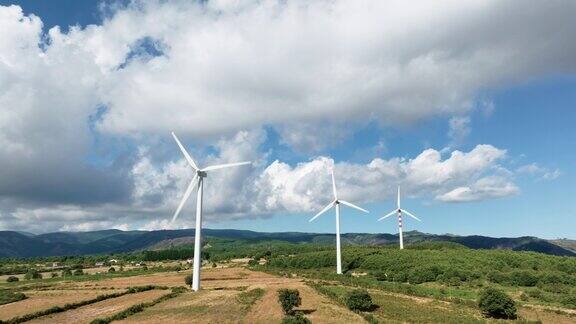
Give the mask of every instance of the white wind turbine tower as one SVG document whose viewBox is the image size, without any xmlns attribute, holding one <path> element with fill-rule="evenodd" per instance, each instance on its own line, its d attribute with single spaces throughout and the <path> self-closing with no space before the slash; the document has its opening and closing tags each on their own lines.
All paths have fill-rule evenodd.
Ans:
<svg viewBox="0 0 576 324">
<path fill-rule="evenodd" d="M 421 221 L 421 220 L 411 213 L 403 209 L 401 209 L 400 186 L 398 186 L 397 205 L 397 209 L 393 211 L 379 219 L 377 220 L 380 221 L 393 215 L 396 214 L 398 215 L 398 225 L 399 235 L 400 245 L 400 249 L 404 249 L 403 242 L 403 237 L 402 218 L 402 214 L 404 213 L 413 218 L 419 221 Z"/>
<path fill-rule="evenodd" d="M 188 163 L 196 173 L 185 192 L 183 197 L 173 217 L 172 222 L 175 221 L 194 188 L 198 184 L 195 233 L 193 269 L 193 274 L 192 289 L 197 292 L 200 288 L 201 249 L 202 208 L 203 183 L 208 171 L 249 164 L 252 162 L 244 162 L 216 165 L 200 169 L 185 149 L 177 137 L 173 131 L 172 136 L 178 145 Z"/>
<path fill-rule="evenodd" d="M 338 199 L 338 197 L 335 182 L 334 173 L 333 168 L 331 171 L 333 192 L 334 196 L 334 200 L 312 218 L 308 221 L 311 222 L 334 206 L 335 207 L 336 213 L 336 238 L 337 260 L 337 274 L 342 274 L 341 257 L 340 229 L 340 204 L 343 204 L 361 211 L 366 213 L 370 213 L 368 211 L 357 206 L 349 202 L 342 200 Z"/>
</svg>

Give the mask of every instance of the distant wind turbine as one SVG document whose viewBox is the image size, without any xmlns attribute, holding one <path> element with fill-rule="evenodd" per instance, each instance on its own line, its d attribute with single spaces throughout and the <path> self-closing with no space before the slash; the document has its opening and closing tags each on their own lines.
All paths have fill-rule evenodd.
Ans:
<svg viewBox="0 0 576 324">
<path fill-rule="evenodd" d="M 194 188 L 198 184 L 197 199 L 195 235 L 194 253 L 192 289 L 197 292 L 200 288 L 201 249 L 202 208 L 203 186 L 204 179 L 207 175 L 207 172 L 219 169 L 249 164 L 252 162 L 242 162 L 209 166 L 205 168 L 199 168 L 183 146 L 173 131 L 172 136 L 178 145 L 188 163 L 196 173 L 185 192 L 183 197 L 173 217 L 172 222 L 175 221 Z"/>
<path fill-rule="evenodd" d="M 341 257 L 340 229 L 340 204 L 343 204 L 361 211 L 366 213 L 370 213 L 368 211 L 353 204 L 349 202 L 342 200 L 338 199 L 333 168 L 331 171 L 333 192 L 334 196 L 334 200 L 312 218 L 308 221 L 311 222 L 313 221 L 321 215 L 326 212 L 333 207 L 335 207 L 336 213 L 336 238 L 337 260 L 337 274 L 342 274 Z"/>
<path fill-rule="evenodd" d="M 400 245 L 400 249 L 404 249 L 403 240 L 403 235 L 402 214 L 404 213 L 413 218 L 419 221 L 421 221 L 421 220 L 411 213 L 401 208 L 400 186 L 398 186 L 397 203 L 397 209 L 384 216 L 377 220 L 380 221 L 393 215 L 396 214 L 398 215 L 398 225 L 399 235 Z"/>
</svg>

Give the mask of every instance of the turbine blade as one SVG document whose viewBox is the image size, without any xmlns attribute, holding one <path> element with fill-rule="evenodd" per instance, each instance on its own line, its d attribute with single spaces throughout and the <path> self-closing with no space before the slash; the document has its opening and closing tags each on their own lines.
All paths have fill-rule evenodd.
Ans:
<svg viewBox="0 0 576 324">
<path fill-rule="evenodd" d="M 397 210 L 395 210 L 393 211 L 388 214 L 384 216 L 377 220 L 380 221 L 384 219 L 394 215 L 396 212 L 397 214 Z"/>
<path fill-rule="evenodd" d="M 368 213 L 370 212 L 366 210 L 349 202 L 343 200 L 339 200 L 339 202 L 343 204 L 356 209 L 366 213 Z"/>
<path fill-rule="evenodd" d="M 400 186 L 398 186 L 397 199 L 397 208 L 400 209 L 401 207 L 400 189 Z"/>
<path fill-rule="evenodd" d="M 173 216 L 172 221 L 173 222 L 176 220 L 179 214 L 190 195 L 196 185 L 197 175 L 194 175 L 194 176 L 188 187 L 185 192 L 183 197 L 176 211 Z"/>
<path fill-rule="evenodd" d="M 174 132 L 171 133 L 183 154 L 190 165 L 196 170 L 200 169 L 199 168 L 183 146 Z"/>
<path fill-rule="evenodd" d="M 418 221 L 422 221 L 414 215 L 407 211 L 403 209 L 401 209 L 402 212 L 407 214 L 409 216 L 417 220 Z"/>
<path fill-rule="evenodd" d="M 200 171 L 209 171 L 214 170 L 231 167 L 243 165 L 251 164 L 251 162 L 240 162 L 236 163 L 233 163 L 217 165 L 210 166 L 203 169 Z"/>
<path fill-rule="evenodd" d="M 334 169 L 332 167 L 331 172 L 332 180 L 332 184 L 333 192 L 335 200 L 338 200 L 337 195 L 337 191 L 335 181 L 334 173 Z"/>
<path fill-rule="evenodd" d="M 334 205 L 334 201 L 330 203 L 325 207 L 318 213 L 312 218 L 308 221 L 310 222 L 314 221 L 314 220 L 327 211 Z"/>
</svg>

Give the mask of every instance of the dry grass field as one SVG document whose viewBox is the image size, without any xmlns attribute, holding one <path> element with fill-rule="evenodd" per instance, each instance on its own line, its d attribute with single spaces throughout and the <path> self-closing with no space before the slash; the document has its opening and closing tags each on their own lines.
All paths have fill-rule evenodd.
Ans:
<svg viewBox="0 0 576 324">
<path fill-rule="evenodd" d="M 241 266 L 228 267 L 206 268 L 202 274 L 203 291 L 196 293 L 188 290 L 152 304 L 148 304 L 142 309 L 114 322 L 144 323 L 280 323 L 284 316 L 277 298 L 277 289 L 286 288 L 298 289 L 303 303 L 298 309 L 313 323 L 366 323 L 364 318 L 306 284 L 302 279 L 281 277 L 266 273 L 249 270 Z M 127 291 L 128 287 L 154 285 L 161 288 L 118 296 L 36 318 L 30 321 L 36 323 L 89 323 L 95 319 L 113 316 L 135 305 L 152 302 L 171 293 L 170 288 L 184 286 L 184 278 L 188 271 L 149 274 L 127 277 L 106 278 L 92 281 L 59 281 L 23 291 L 27 299 L 0 306 L 0 321 L 6 321 L 12 318 L 48 309 L 52 307 L 94 299 L 96 296 Z M 371 313 L 372 317 L 381 322 L 406 322 L 408 313 L 412 322 L 433 323 L 445 318 L 446 322 L 471 323 L 487 322 L 476 308 L 424 298 L 419 298 L 370 290 L 371 294 L 378 308 Z M 527 320 L 545 323 L 576 323 L 575 318 L 540 309 L 520 308 L 520 315 Z M 343 291 L 350 288 L 335 286 Z"/>
<path fill-rule="evenodd" d="M 30 323 L 89 323 L 96 318 L 110 316 L 131 306 L 136 304 L 153 300 L 169 292 L 165 290 L 151 290 L 134 294 L 130 294 L 115 298 L 108 299 L 103 301 L 88 305 L 75 309 L 52 315 L 44 316 L 34 320 L 30 321 Z"/>
<path fill-rule="evenodd" d="M 21 316 L 38 310 L 47 309 L 56 306 L 62 306 L 68 303 L 77 302 L 94 298 L 99 295 L 111 293 L 113 292 L 124 291 L 124 289 L 112 290 L 91 289 L 81 290 L 76 289 L 46 290 L 34 291 L 36 290 L 25 291 L 25 295 L 29 298 L 18 302 L 0 305 L 0 320 L 7 320 L 16 316 Z"/>
</svg>

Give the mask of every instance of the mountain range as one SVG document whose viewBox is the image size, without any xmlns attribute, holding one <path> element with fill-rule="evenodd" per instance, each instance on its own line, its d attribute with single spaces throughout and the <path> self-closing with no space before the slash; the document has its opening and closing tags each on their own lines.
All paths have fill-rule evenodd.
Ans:
<svg viewBox="0 0 576 324">
<path fill-rule="evenodd" d="M 79 255 L 113 253 L 130 252 L 151 249 L 156 250 L 191 243 L 194 235 L 194 229 L 146 231 L 124 231 L 113 229 L 108 230 L 85 232 L 58 232 L 35 235 L 30 233 L 11 231 L 0 231 L 0 257 L 36 257 L 70 255 Z M 560 240 L 546 240 L 535 237 L 497 238 L 482 236 L 462 236 L 446 234 L 442 235 L 430 234 L 414 231 L 404 233 L 405 244 L 433 241 L 446 241 L 458 243 L 473 249 L 506 249 L 520 251 L 530 251 L 562 256 L 576 256 L 576 241 L 564 239 Z M 335 239 L 334 234 L 290 232 L 267 233 L 244 230 L 218 229 L 203 229 L 206 237 L 212 237 L 245 240 L 254 242 L 274 240 L 295 243 L 332 243 Z M 343 244 L 370 245 L 398 244 L 398 235 L 391 234 L 347 233 L 342 235 Z"/>
</svg>

